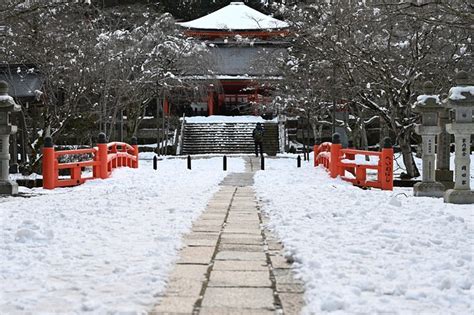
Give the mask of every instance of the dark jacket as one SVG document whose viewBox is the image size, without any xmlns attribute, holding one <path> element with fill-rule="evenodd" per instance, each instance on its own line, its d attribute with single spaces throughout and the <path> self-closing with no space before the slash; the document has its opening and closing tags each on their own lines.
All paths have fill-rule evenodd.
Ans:
<svg viewBox="0 0 474 315">
<path fill-rule="evenodd" d="M 255 129 L 253 131 L 252 136 L 255 142 L 262 142 L 263 140 L 264 134 L 264 130 L 262 126 L 261 125 L 257 125 Z"/>
</svg>

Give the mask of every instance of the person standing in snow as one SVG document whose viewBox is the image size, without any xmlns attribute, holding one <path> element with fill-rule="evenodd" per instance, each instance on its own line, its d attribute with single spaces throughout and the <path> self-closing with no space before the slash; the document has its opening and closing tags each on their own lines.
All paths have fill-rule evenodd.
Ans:
<svg viewBox="0 0 474 315">
<path fill-rule="evenodd" d="M 264 130 L 261 124 L 262 123 L 257 123 L 255 128 L 253 131 L 252 136 L 254 140 L 255 148 L 255 153 L 258 158 L 259 155 L 259 151 L 262 156 L 263 154 L 263 144 Z"/>
</svg>

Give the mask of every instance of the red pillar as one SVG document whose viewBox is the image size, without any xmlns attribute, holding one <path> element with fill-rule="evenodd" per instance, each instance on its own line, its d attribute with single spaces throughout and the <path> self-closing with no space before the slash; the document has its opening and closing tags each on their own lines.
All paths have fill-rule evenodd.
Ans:
<svg viewBox="0 0 474 315">
<path fill-rule="evenodd" d="M 379 160 L 379 167 L 378 169 L 379 179 L 381 183 L 381 190 L 393 190 L 393 148 L 383 148 Z"/>
<path fill-rule="evenodd" d="M 164 115 L 169 116 L 170 113 L 169 104 L 167 97 L 165 97 L 163 101 L 163 111 Z"/>
<path fill-rule="evenodd" d="M 317 157 L 319 153 L 319 145 L 315 144 L 313 148 L 314 160 L 314 162 L 313 160 L 315 168 L 319 164 L 317 160 Z"/>
<path fill-rule="evenodd" d="M 56 167 L 57 159 L 56 161 L 55 150 L 52 141 L 50 137 L 45 139 L 45 144 L 42 151 L 43 155 L 42 167 L 43 183 L 43 189 L 54 189 L 56 186 L 56 181 L 58 177 L 58 171 Z"/>
<path fill-rule="evenodd" d="M 330 151 L 331 156 L 329 169 L 330 171 L 330 177 L 335 178 L 339 175 L 341 175 L 341 170 L 339 165 L 340 161 L 342 146 L 341 144 L 332 143 Z"/>
<path fill-rule="evenodd" d="M 214 92 L 210 91 L 209 93 L 208 91 L 208 114 L 209 116 L 214 115 Z"/>
</svg>

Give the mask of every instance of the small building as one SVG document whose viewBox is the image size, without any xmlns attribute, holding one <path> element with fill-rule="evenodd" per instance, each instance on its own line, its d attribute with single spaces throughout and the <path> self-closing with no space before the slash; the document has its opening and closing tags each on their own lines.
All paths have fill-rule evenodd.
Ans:
<svg viewBox="0 0 474 315">
<path fill-rule="evenodd" d="M 242 2 L 231 2 L 229 5 L 205 16 L 191 21 L 178 23 L 185 34 L 204 42 L 210 51 L 211 69 L 211 74 L 193 73 L 191 78 L 207 82 L 208 89 L 207 98 L 193 102 L 190 106 L 196 115 L 234 115 L 247 114 L 260 115 L 265 113 L 267 105 L 272 102 L 271 91 L 271 81 L 281 79 L 281 74 L 278 68 L 270 60 L 286 53 L 286 47 L 288 47 L 289 24 L 285 22 L 264 14 L 247 6 Z"/>
</svg>

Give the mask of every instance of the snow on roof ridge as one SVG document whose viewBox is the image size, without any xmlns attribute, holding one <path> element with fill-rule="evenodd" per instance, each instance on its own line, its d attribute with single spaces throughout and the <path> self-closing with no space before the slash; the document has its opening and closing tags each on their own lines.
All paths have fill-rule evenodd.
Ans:
<svg viewBox="0 0 474 315">
<path fill-rule="evenodd" d="M 264 14 L 263 13 L 248 6 L 242 2 L 231 2 L 230 4 L 218 10 L 197 19 L 186 22 L 177 23 L 177 24 L 187 28 L 195 29 L 220 30 L 256 30 L 277 29 L 288 28 L 289 24 L 285 22 Z"/>
</svg>

